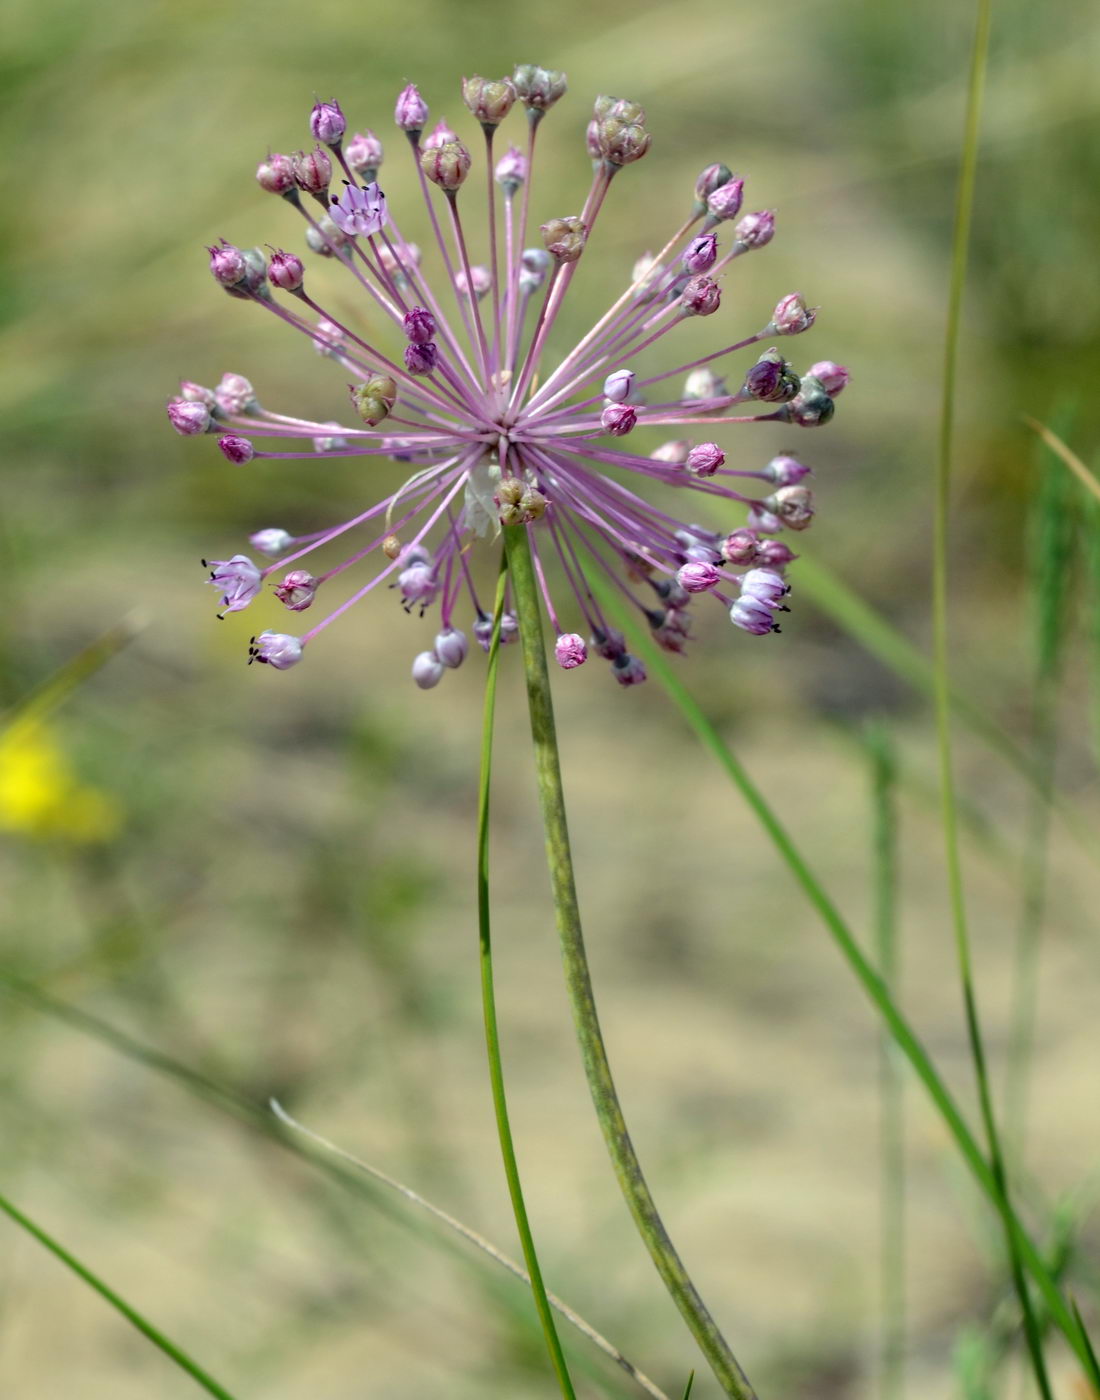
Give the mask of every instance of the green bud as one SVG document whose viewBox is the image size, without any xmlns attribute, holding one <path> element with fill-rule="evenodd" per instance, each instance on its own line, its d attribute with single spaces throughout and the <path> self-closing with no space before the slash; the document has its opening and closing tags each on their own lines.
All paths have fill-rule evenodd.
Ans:
<svg viewBox="0 0 1100 1400">
<path fill-rule="evenodd" d="M 397 398 L 397 387 L 394 379 L 388 376 L 374 376 L 368 380 L 356 386 L 351 387 L 350 395 L 356 411 L 367 426 L 374 427 L 385 419 L 390 413 Z"/>
</svg>

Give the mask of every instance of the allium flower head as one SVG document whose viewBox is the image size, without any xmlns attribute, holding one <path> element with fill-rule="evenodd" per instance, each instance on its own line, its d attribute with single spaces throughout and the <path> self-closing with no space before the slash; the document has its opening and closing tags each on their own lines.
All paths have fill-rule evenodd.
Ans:
<svg viewBox="0 0 1100 1400">
<path fill-rule="evenodd" d="M 737 626 L 754 635 L 774 632 L 790 591 L 784 571 L 796 556 L 775 534 L 808 527 L 815 512 L 802 464 L 785 448 L 765 462 L 737 453 L 726 429 L 746 421 L 810 427 L 826 423 L 849 376 L 843 366 L 821 359 L 801 379 L 770 340 L 810 329 L 815 316 L 796 293 L 780 298 L 738 284 L 735 305 L 759 305 L 757 329 L 728 330 L 721 291 L 741 269 L 737 260 L 771 241 L 776 223 L 769 211 L 740 215 L 744 181 L 718 162 L 683 189 L 683 216 L 659 239 L 630 248 L 619 289 L 585 277 L 585 253 L 613 216 L 613 182 L 646 155 L 652 140 L 643 109 L 629 98 L 598 97 L 585 139 L 594 170 L 584 207 L 567 216 L 530 200 L 535 128 L 567 90 L 563 73 L 522 64 L 511 78 L 464 80 L 472 147 L 444 122 L 425 138 L 428 107 L 411 83 L 396 98 L 395 121 L 408 137 L 407 168 L 393 171 L 388 200 L 377 182 L 383 147 L 370 130 L 349 137 L 339 103 L 318 101 L 308 119 L 315 149 L 293 157 L 269 154 L 256 172 L 261 188 L 284 196 L 285 218 L 300 219 L 304 245 L 329 265 L 315 280 L 297 252 L 212 244 L 210 269 L 223 289 L 298 333 L 338 369 L 331 400 L 315 414 L 297 402 L 271 412 L 242 375 L 227 374 L 213 391 L 187 381 L 167 408 L 172 427 L 187 436 L 213 432 L 229 462 L 276 465 L 336 456 L 403 464 L 404 483 L 323 528 L 257 528 L 249 538 L 262 563 L 242 554 L 207 565 L 224 614 L 245 609 L 267 584 L 286 609 L 318 618 L 301 636 L 266 631 L 251 639 L 250 660 L 280 670 L 291 667 L 368 593 L 387 598 L 405 627 L 430 626 L 410 646 L 412 680 L 430 690 L 466 660 L 470 639 L 488 651 L 494 627 L 480 581 L 503 528 L 526 531 L 560 667 L 574 671 L 592 654 L 624 688 L 645 681 L 646 669 L 605 614 L 593 577 L 630 599 L 658 646 L 682 652 L 691 638 L 693 611 L 717 599 Z M 585 334 L 572 346 L 560 342 L 560 311 L 577 278 L 591 300 Z M 719 527 L 684 523 L 673 487 L 707 496 Z M 675 348 L 701 316 L 712 349 Z M 500 642 L 513 643 L 519 629 L 509 597 L 500 622 Z M 669 208 L 663 185 L 651 195 L 655 220 Z M 513 146 L 496 129 L 510 120 L 517 128 Z M 362 297 L 362 313 L 346 311 L 350 292 Z M 347 285 L 330 296 L 326 283 L 342 275 Z"/>
</svg>

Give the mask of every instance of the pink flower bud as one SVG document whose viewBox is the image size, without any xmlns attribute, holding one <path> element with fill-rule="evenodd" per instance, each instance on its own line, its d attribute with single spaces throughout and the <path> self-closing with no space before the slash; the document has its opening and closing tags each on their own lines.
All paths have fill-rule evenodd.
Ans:
<svg viewBox="0 0 1100 1400">
<path fill-rule="evenodd" d="M 736 218 L 742 205 L 744 183 L 742 178 L 731 178 L 711 192 L 706 201 L 707 212 L 713 218 L 724 221 Z"/>
<path fill-rule="evenodd" d="M 475 265 L 470 268 L 470 275 L 468 279 L 464 270 L 457 271 L 455 277 L 455 287 L 461 295 L 469 297 L 472 284 L 473 294 L 478 301 L 482 300 L 490 290 L 492 285 L 492 279 L 489 271 L 485 266 Z"/>
<path fill-rule="evenodd" d="M 307 570 L 291 570 L 286 574 L 281 582 L 275 586 L 274 592 L 279 601 L 292 611 L 304 611 L 311 606 L 315 598 L 319 581 Z"/>
<path fill-rule="evenodd" d="M 223 454 L 229 462 L 235 465 L 244 465 L 254 458 L 254 449 L 252 443 L 246 438 L 236 435 L 227 435 L 219 438 L 218 445 Z"/>
<path fill-rule="evenodd" d="M 778 486 L 795 485 L 811 473 L 811 469 L 790 455 L 779 455 L 771 460 L 763 470 L 763 476 Z"/>
<path fill-rule="evenodd" d="M 250 537 L 250 543 L 256 550 L 268 557 L 275 557 L 286 552 L 294 543 L 294 537 L 284 529 L 269 527 L 253 533 Z"/>
<path fill-rule="evenodd" d="M 848 369 L 831 361 L 820 361 L 811 366 L 807 372 L 807 377 L 816 378 L 830 397 L 834 398 L 842 392 L 849 382 L 850 376 Z"/>
<path fill-rule="evenodd" d="M 508 198 L 512 197 L 525 182 L 528 176 L 528 160 L 519 148 L 511 146 L 497 163 L 494 172 L 494 177 Z"/>
<path fill-rule="evenodd" d="M 777 570 L 792 562 L 798 557 L 783 541 L 775 539 L 766 539 L 759 542 L 758 563 Z"/>
<path fill-rule="evenodd" d="M 421 169 L 428 179 L 449 194 L 458 190 L 467 177 L 471 164 L 470 153 L 462 143 L 458 140 L 445 143 L 437 149 L 423 151 L 420 158 Z"/>
<path fill-rule="evenodd" d="M 583 664 L 587 658 L 587 647 L 582 637 L 575 633 L 568 633 L 558 636 L 555 645 L 555 658 L 558 664 L 564 669 L 573 669 Z"/>
<path fill-rule="evenodd" d="M 435 638 L 434 652 L 439 661 L 449 669 L 459 668 L 465 659 L 468 651 L 468 641 L 465 633 L 453 627 L 448 627 L 439 632 Z"/>
<path fill-rule="evenodd" d="M 715 190 L 726 184 L 733 178 L 731 169 L 722 163 L 715 163 L 706 167 L 699 175 L 695 184 L 696 214 L 703 212 L 709 197 Z"/>
<path fill-rule="evenodd" d="M 784 335 L 800 334 L 812 326 L 816 317 L 816 309 L 807 307 L 801 293 L 793 293 L 782 298 L 775 308 L 770 328 L 775 334 Z"/>
<path fill-rule="evenodd" d="M 747 527 L 759 534 L 775 534 L 782 530 L 783 522 L 779 517 L 766 508 L 764 502 L 754 502 L 750 505 L 747 515 Z"/>
<path fill-rule="evenodd" d="M 715 442 L 703 442 L 692 447 L 687 456 L 685 464 L 688 471 L 698 477 L 712 477 L 718 469 L 724 465 L 726 458 L 725 454 Z"/>
<path fill-rule="evenodd" d="M 626 654 L 626 645 L 624 635 L 617 630 L 612 628 L 605 631 L 595 628 L 589 644 L 598 656 L 606 660 L 613 661 Z"/>
<path fill-rule="evenodd" d="M 702 562 L 688 562 L 679 569 L 676 576 L 678 584 L 689 593 L 694 594 L 708 591 L 717 585 L 721 578 L 721 573 L 712 563 Z"/>
<path fill-rule="evenodd" d="M 370 129 L 366 133 L 354 133 L 344 146 L 345 156 L 353 172 L 370 181 L 374 179 L 379 168 L 383 164 L 384 154 L 382 142 Z"/>
<path fill-rule="evenodd" d="M 444 674 L 446 669 L 434 652 L 426 651 L 418 654 L 414 659 L 411 671 L 412 677 L 417 686 L 423 690 L 431 689 L 438 685 Z"/>
<path fill-rule="evenodd" d="M 299 189 L 318 197 L 327 194 L 332 176 L 332 164 L 327 152 L 320 147 L 316 147 L 311 153 L 298 152 L 293 159 L 294 178 Z"/>
<path fill-rule="evenodd" d="M 792 399 L 799 392 L 800 381 L 790 368 L 789 364 L 775 347 L 764 352 L 746 374 L 743 389 L 744 393 L 760 401 L 770 403 L 784 403 Z"/>
<path fill-rule="evenodd" d="M 734 531 L 721 542 L 720 551 L 724 561 L 734 565 L 748 565 L 757 562 L 763 544 L 753 529 L 743 528 Z"/>
<path fill-rule="evenodd" d="M 220 616 L 243 610 L 259 592 L 262 584 L 262 573 L 248 556 L 239 554 L 226 561 L 202 561 L 210 571 L 209 582 L 222 592 L 221 605 L 223 610 Z"/>
<path fill-rule="evenodd" d="M 637 416 L 634 408 L 626 404 L 611 403 L 604 408 L 600 420 L 601 426 L 605 432 L 617 437 L 622 437 L 632 431 L 636 423 Z"/>
<path fill-rule="evenodd" d="M 422 99 L 415 85 L 409 83 L 399 95 L 395 108 L 395 122 L 398 127 L 415 136 L 422 130 L 428 115 L 428 108 Z"/>
<path fill-rule="evenodd" d="M 708 316 L 719 309 L 721 294 L 719 284 L 707 276 L 695 276 L 690 279 L 684 288 L 680 298 L 683 308 L 691 315 Z"/>
<path fill-rule="evenodd" d="M 694 238 L 683 255 L 683 264 L 686 270 L 694 274 L 706 273 L 713 266 L 717 258 L 717 237 L 711 232 Z"/>
<path fill-rule="evenodd" d="M 216 281 L 225 287 L 237 286 L 246 276 L 248 267 L 242 250 L 222 239 L 217 247 L 213 246 L 207 248 L 210 257 L 210 270 Z"/>
<path fill-rule="evenodd" d="M 329 102 L 317 102 L 312 109 L 309 122 L 311 133 L 316 141 L 334 148 L 338 147 L 346 130 L 346 120 L 338 102 L 333 100 Z"/>
<path fill-rule="evenodd" d="M 281 670 L 288 669 L 299 662 L 303 653 L 303 644 L 299 638 L 286 634 L 265 631 L 252 639 L 249 652 L 249 665 L 253 662 L 269 665 L 275 669 Z"/>
<path fill-rule="evenodd" d="M 265 191 L 283 196 L 296 192 L 293 162 L 289 156 L 279 153 L 272 153 L 257 167 L 256 180 Z"/>
<path fill-rule="evenodd" d="M 621 656 L 617 657 L 612 663 L 612 674 L 617 682 L 624 687 L 628 687 L 645 682 L 647 678 L 646 668 L 640 659 L 625 651 Z"/>
<path fill-rule="evenodd" d="M 689 373 L 685 380 L 683 398 L 690 400 L 704 401 L 728 397 L 728 389 L 724 379 L 717 375 L 708 367 L 704 366 Z"/>
<path fill-rule="evenodd" d="M 420 142 L 421 151 L 435 150 L 450 142 L 456 142 L 460 139 L 457 134 L 449 125 L 446 119 L 440 119 L 435 126 L 430 134 Z"/>
<path fill-rule="evenodd" d="M 239 416 L 245 414 L 258 406 L 254 389 L 250 382 L 242 376 L 234 373 L 226 373 L 222 378 L 215 390 L 218 406 L 226 415 Z"/>
<path fill-rule="evenodd" d="M 758 211 L 744 216 L 735 226 L 734 231 L 737 243 L 747 250 L 763 247 L 772 240 L 775 230 L 775 219 L 772 211 Z"/>
<path fill-rule="evenodd" d="M 286 292 L 294 292 L 300 289 L 303 283 L 305 269 L 302 260 L 294 254 L 279 250 L 271 255 L 268 266 L 268 278 L 272 285 Z"/>
<path fill-rule="evenodd" d="M 692 445 L 685 440 L 673 440 L 663 444 L 649 454 L 651 460 L 666 463 L 672 465 L 682 465 L 686 462 Z"/>
<path fill-rule="evenodd" d="M 438 354 L 436 345 L 431 341 L 424 343 L 409 343 L 405 348 L 403 356 L 405 366 L 410 373 L 416 375 L 428 375 L 434 372 L 437 364 Z"/>
<path fill-rule="evenodd" d="M 187 436 L 205 433 L 211 427 L 211 413 L 205 403 L 175 397 L 167 403 L 167 413 L 171 424 L 177 433 Z"/>
<path fill-rule="evenodd" d="M 604 381 L 603 390 L 604 398 L 613 403 L 620 404 L 625 402 L 630 396 L 635 376 L 634 372 L 624 368 L 612 372 Z"/>
<path fill-rule="evenodd" d="M 431 312 L 425 308 L 416 305 L 405 314 L 403 324 L 405 335 L 411 344 L 425 344 L 435 339 L 437 326 L 435 319 Z"/>
<path fill-rule="evenodd" d="M 180 398 L 189 402 L 202 403 L 209 409 L 214 409 L 216 405 L 216 397 L 213 390 L 206 387 L 190 381 L 180 381 Z"/>
</svg>

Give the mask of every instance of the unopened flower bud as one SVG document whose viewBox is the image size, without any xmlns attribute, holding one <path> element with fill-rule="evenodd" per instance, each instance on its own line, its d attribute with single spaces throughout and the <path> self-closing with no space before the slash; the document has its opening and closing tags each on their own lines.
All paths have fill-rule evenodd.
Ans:
<svg viewBox="0 0 1100 1400">
<path fill-rule="evenodd" d="M 686 440 L 672 440 L 663 444 L 650 453 L 650 459 L 656 461 L 673 465 L 685 465 L 692 445 Z"/>
<path fill-rule="evenodd" d="M 783 521 L 776 515 L 766 508 L 765 503 L 756 501 L 751 503 L 747 515 L 747 527 L 759 534 L 774 534 L 780 532 L 783 528 Z"/>
<path fill-rule="evenodd" d="M 546 250 L 559 264 L 576 262 L 583 252 L 587 239 L 587 227 L 579 216 L 567 216 L 553 219 L 542 225 L 540 229 Z"/>
<path fill-rule="evenodd" d="M 763 635 L 781 630 L 775 622 L 771 609 L 764 603 L 752 597 L 741 597 L 734 602 L 730 609 L 730 618 L 733 623 L 751 634 Z"/>
<path fill-rule="evenodd" d="M 820 361 L 811 366 L 807 372 L 806 377 L 816 378 L 830 397 L 835 399 L 849 383 L 850 373 L 847 368 L 830 361 Z"/>
<path fill-rule="evenodd" d="M 317 322 L 312 337 L 312 343 L 315 350 L 323 356 L 339 358 L 346 349 L 341 328 L 333 322 L 323 318 Z"/>
<path fill-rule="evenodd" d="M 457 669 L 465 660 L 468 650 L 468 640 L 465 633 L 458 629 L 448 626 L 437 634 L 434 645 L 434 653 L 441 664 L 450 669 Z"/>
<path fill-rule="evenodd" d="M 242 465 L 251 461 L 254 456 L 254 449 L 252 443 L 246 438 L 236 435 L 226 435 L 218 439 L 218 447 L 229 462 L 235 465 Z"/>
<path fill-rule="evenodd" d="M 734 565 L 748 565 L 757 562 L 760 554 L 761 542 L 754 530 L 743 528 L 734 531 L 723 539 L 720 546 L 720 553 L 725 561 Z"/>
<path fill-rule="evenodd" d="M 681 305 L 688 314 L 702 316 L 713 314 L 720 307 L 721 293 L 718 283 L 703 274 L 691 278 L 684 287 L 680 297 Z"/>
<path fill-rule="evenodd" d="M 789 421 L 803 427 L 823 426 L 831 420 L 835 411 L 834 401 L 825 390 L 820 381 L 808 375 L 802 380 L 798 395 L 786 406 L 785 413 Z"/>
<path fill-rule="evenodd" d="M 312 109 L 309 122 L 311 133 L 315 140 L 335 149 L 339 146 L 346 129 L 346 120 L 338 102 L 333 100 L 329 102 L 318 101 Z"/>
<path fill-rule="evenodd" d="M 683 394 L 686 400 L 704 401 L 728 397 L 728 389 L 725 380 L 716 374 L 708 367 L 704 366 L 693 371 L 686 377 Z"/>
<path fill-rule="evenodd" d="M 711 219 L 726 221 L 736 218 L 742 206 L 744 180 L 732 177 L 707 195 L 706 210 Z"/>
<path fill-rule="evenodd" d="M 212 246 L 207 249 L 210 256 L 210 270 L 216 281 L 224 287 L 232 287 L 241 283 L 249 270 L 242 250 L 222 239 L 218 246 Z"/>
<path fill-rule="evenodd" d="M 781 569 L 799 557 L 782 541 L 775 539 L 764 539 L 759 542 L 758 558 L 757 562 L 774 570 Z"/>
<path fill-rule="evenodd" d="M 635 375 L 633 371 L 623 368 L 613 372 L 605 379 L 603 387 L 603 396 L 611 403 L 625 403 L 630 397 Z"/>
<path fill-rule="evenodd" d="M 293 159 L 294 176 L 298 188 L 319 198 L 326 195 L 332 178 L 332 164 L 327 152 L 320 147 L 315 147 L 312 152 L 298 152 Z"/>
<path fill-rule="evenodd" d="M 486 130 L 493 130 L 500 124 L 514 105 L 517 95 L 515 87 L 510 79 L 488 80 L 481 77 L 474 77 L 469 79 L 463 79 L 463 100 L 468 109 Z"/>
<path fill-rule="evenodd" d="M 287 551 L 294 543 L 294 537 L 284 529 L 271 527 L 257 531 L 250 536 L 250 544 L 259 552 L 268 557 L 275 557 Z"/>
<path fill-rule="evenodd" d="M 213 390 L 206 387 L 190 381 L 180 381 L 180 398 L 189 402 L 202 403 L 209 409 L 214 409 L 216 405 L 216 397 Z"/>
<path fill-rule="evenodd" d="M 292 158 L 287 155 L 279 153 L 272 153 L 257 166 L 256 179 L 262 189 L 273 194 L 296 197 L 297 189 Z"/>
<path fill-rule="evenodd" d="M 758 211 L 744 216 L 735 226 L 734 230 L 736 241 L 743 249 L 750 250 L 764 246 L 772 240 L 775 230 L 775 219 L 772 211 Z"/>
<path fill-rule="evenodd" d="M 468 278 L 464 270 L 457 270 L 454 280 L 457 291 L 462 295 L 468 297 L 472 294 L 480 302 L 492 288 L 492 275 L 486 267 L 474 264 L 470 269 Z"/>
<path fill-rule="evenodd" d="M 265 631 L 252 639 L 249 651 L 249 665 L 253 662 L 269 665 L 278 670 L 288 669 L 300 661 L 303 653 L 303 645 L 300 639 L 291 635 Z"/>
<path fill-rule="evenodd" d="M 345 156 L 351 169 L 367 183 L 374 181 L 384 159 L 383 142 L 369 129 L 364 133 L 355 133 L 345 145 Z"/>
<path fill-rule="evenodd" d="M 421 168 L 426 177 L 448 194 L 452 194 L 459 189 L 468 174 L 471 163 L 470 153 L 462 143 L 458 140 L 445 143 L 437 149 L 422 152 L 420 159 Z"/>
<path fill-rule="evenodd" d="M 351 388 L 351 398 L 356 411 L 366 425 L 372 427 L 383 421 L 389 414 L 397 398 L 397 387 L 395 382 L 390 376 L 373 376 L 368 380 Z"/>
<path fill-rule="evenodd" d="M 712 232 L 694 238 L 683 255 L 683 266 L 689 273 L 698 274 L 707 272 L 714 264 L 717 258 L 717 238 Z"/>
<path fill-rule="evenodd" d="M 268 278 L 272 285 L 286 292 L 296 292 L 303 286 L 305 268 L 302 260 L 292 253 L 279 250 L 272 254 L 268 266 Z"/>
<path fill-rule="evenodd" d="M 325 213 L 313 224 L 307 225 L 305 235 L 307 244 L 311 251 L 323 257 L 331 257 L 348 244 L 348 237 Z"/>
<path fill-rule="evenodd" d="M 640 659 L 625 651 L 621 656 L 617 657 L 612 664 L 612 674 L 617 682 L 625 687 L 631 686 L 645 682 L 647 678 L 646 668 Z"/>
<path fill-rule="evenodd" d="M 612 662 L 626 653 L 626 646 L 625 639 L 622 633 L 613 628 L 606 631 L 599 628 L 594 628 L 589 644 L 599 657 Z"/>
<path fill-rule="evenodd" d="M 808 528 L 812 521 L 814 514 L 813 498 L 810 489 L 800 485 L 789 485 L 781 488 L 763 502 L 764 507 L 778 518 L 787 528 L 799 531 Z"/>
<path fill-rule="evenodd" d="M 411 672 L 413 680 L 420 689 L 426 690 L 434 688 L 440 682 L 446 669 L 438 656 L 432 651 L 426 651 L 418 654 L 413 661 Z"/>
<path fill-rule="evenodd" d="M 784 335 L 792 335 L 799 334 L 811 327 L 816 319 L 816 308 L 808 308 L 801 293 L 793 293 L 782 298 L 775 308 L 772 320 L 768 329 L 775 334 Z"/>
<path fill-rule="evenodd" d="M 785 610 L 783 600 L 790 592 L 790 586 L 781 575 L 772 570 L 763 568 L 755 568 L 743 575 L 740 580 L 741 598 L 753 598 L 774 610 L 778 608 Z"/>
<path fill-rule="evenodd" d="M 218 407 L 227 415 L 238 416 L 254 412 L 259 406 L 253 386 L 244 376 L 232 373 L 224 374 L 215 390 Z"/>
<path fill-rule="evenodd" d="M 553 260 L 548 252 L 541 248 L 527 248 L 522 252 L 519 280 L 520 291 L 529 294 L 538 289 L 543 283 Z"/>
<path fill-rule="evenodd" d="M 651 135 L 639 124 L 610 117 L 599 121 L 597 129 L 597 139 L 600 154 L 609 165 L 619 168 L 639 160 L 647 153 L 651 143 Z"/>
<path fill-rule="evenodd" d="M 697 216 L 705 211 L 707 199 L 714 191 L 727 183 L 733 178 L 731 170 L 723 163 L 719 162 L 706 166 L 696 180 L 694 191 L 695 195 L 695 205 L 693 213 Z"/>
<path fill-rule="evenodd" d="M 703 562 L 688 562 L 678 570 L 676 577 L 680 586 L 689 593 L 693 594 L 709 591 L 721 581 L 721 571 L 711 563 Z"/>
<path fill-rule="evenodd" d="M 635 426 L 637 419 L 636 410 L 628 404 L 612 403 L 604 408 L 600 420 L 601 426 L 605 432 L 617 437 L 625 436 L 632 431 Z"/>
<path fill-rule="evenodd" d="M 292 611 L 303 611 L 308 609 L 314 601 L 318 586 L 318 580 L 307 570 L 291 570 L 286 574 L 281 582 L 275 586 L 274 592 L 279 601 Z"/>
<path fill-rule="evenodd" d="M 518 147 L 511 146 L 497 163 L 494 172 L 494 177 L 507 198 L 512 198 L 528 177 L 528 159 Z"/>
<path fill-rule="evenodd" d="M 645 119 L 645 113 L 641 105 L 629 100 L 607 95 L 601 95 L 596 98 L 594 105 L 594 116 L 599 121 L 610 119 L 626 123 L 643 124 Z"/>
<path fill-rule="evenodd" d="M 742 391 L 755 399 L 770 403 L 787 403 L 799 392 L 800 381 L 790 368 L 789 364 L 776 348 L 769 348 L 747 372 Z"/>
<path fill-rule="evenodd" d="M 211 413 L 205 403 L 175 397 L 167 403 L 167 413 L 171 424 L 177 433 L 186 436 L 204 434 L 211 426 Z"/>
<path fill-rule="evenodd" d="M 537 122 L 565 93 L 567 86 L 566 75 L 560 71 L 550 70 L 531 64 L 523 64 L 516 67 L 511 80 L 518 98 L 526 107 L 529 119 Z"/>
<path fill-rule="evenodd" d="M 337 433 L 328 434 L 314 437 L 312 441 L 314 449 L 317 453 L 335 452 L 346 450 L 349 444 L 347 438 Z M 328 421 L 324 426 L 338 430 L 341 425 L 334 421 Z"/>
<path fill-rule="evenodd" d="M 763 475 L 770 481 L 779 486 L 795 485 L 811 473 L 811 469 L 790 455 L 779 455 L 772 459 L 763 469 Z"/>
<path fill-rule="evenodd" d="M 430 341 L 423 343 L 409 343 L 405 348 L 403 356 L 405 366 L 410 373 L 416 375 L 428 375 L 434 372 L 438 359 L 438 354 L 436 344 Z"/>
<path fill-rule="evenodd" d="M 641 302 L 653 300 L 656 295 L 656 285 L 661 275 L 657 260 L 653 254 L 647 251 L 634 264 L 632 270 L 632 282 L 634 286 L 634 298 Z"/>
<path fill-rule="evenodd" d="M 209 582 L 223 594 L 220 601 L 222 609 L 220 616 L 243 610 L 259 592 L 262 584 L 262 573 L 248 556 L 239 553 L 229 560 L 217 561 L 202 561 L 210 569 Z"/>
<path fill-rule="evenodd" d="M 421 97 L 415 85 L 409 83 L 399 95 L 395 108 L 395 122 L 398 127 L 404 130 L 414 139 L 419 136 L 427 119 L 429 109 Z"/>
<path fill-rule="evenodd" d="M 583 664 L 587 658 L 587 647 L 582 637 L 575 633 L 567 633 L 559 636 L 555 644 L 555 658 L 558 664 L 564 669 L 573 669 Z"/>
<path fill-rule="evenodd" d="M 593 118 L 586 127 L 586 148 L 589 156 L 597 166 L 601 165 L 603 160 L 600 141 L 600 122 Z"/>
<path fill-rule="evenodd" d="M 726 458 L 725 454 L 715 442 L 705 442 L 693 446 L 687 456 L 685 463 L 686 468 L 692 475 L 705 478 L 712 476 L 724 465 Z"/>
<path fill-rule="evenodd" d="M 453 130 L 445 119 L 441 118 L 436 124 L 431 133 L 420 142 L 421 151 L 435 150 L 450 142 L 455 142 L 459 140 L 458 134 Z"/>
</svg>

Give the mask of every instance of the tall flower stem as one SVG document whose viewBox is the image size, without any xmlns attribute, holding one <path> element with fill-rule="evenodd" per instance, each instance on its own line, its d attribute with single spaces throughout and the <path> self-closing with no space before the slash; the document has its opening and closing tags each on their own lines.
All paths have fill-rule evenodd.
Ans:
<svg viewBox="0 0 1100 1400">
<path fill-rule="evenodd" d="M 495 600 L 494 621 L 486 683 L 479 788 L 477 848 L 477 890 L 479 933 L 479 956 L 485 1035 L 492 1095 L 500 1147 L 513 1211 L 535 1304 L 554 1370 L 564 1399 L 576 1400 L 545 1287 L 526 1210 L 510 1126 L 505 1091 L 496 1009 L 492 956 L 489 891 L 489 813 L 492 741 L 502 616 L 507 572 L 502 562 Z"/>
<path fill-rule="evenodd" d="M 755 1392 L 699 1295 L 668 1234 L 645 1179 L 623 1115 L 602 1036 L 586 954 L 576 892 L 537 587 L 529 540 L 524 526 L 512 526 L 504 531 L 514 607 L 520 626 L 539 794 L 545 832 L 547 856 L 566 980 L 585 1071 L 597 1116 L 621 1191 L 658 1272 L 725 1393 L 736 1400 L 756 1400 Z"/>
</svg>

